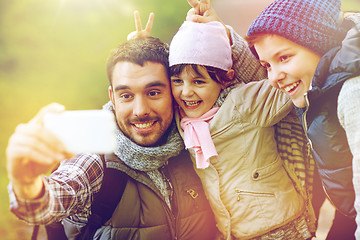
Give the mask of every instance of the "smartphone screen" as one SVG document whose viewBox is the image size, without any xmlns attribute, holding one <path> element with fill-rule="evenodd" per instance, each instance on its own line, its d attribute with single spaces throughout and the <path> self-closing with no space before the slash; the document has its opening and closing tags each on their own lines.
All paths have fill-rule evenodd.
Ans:
<svg viewBox="0 0 360 240">
<path fill-rule="evenodd" d="M 104 154 L 115 152 L 117 146 L 116 143 L 116 138 L 115 134 L 116 124 L 114 115 L 110 111 L 98 110 L 80 110 L 78 111 L 67 111 L 58 114 L 54 113 L 46 114 L 44 117 L 44 125 L 60 139 L 69 153 L 84 153 L 86 152 Z"/>
</svg>

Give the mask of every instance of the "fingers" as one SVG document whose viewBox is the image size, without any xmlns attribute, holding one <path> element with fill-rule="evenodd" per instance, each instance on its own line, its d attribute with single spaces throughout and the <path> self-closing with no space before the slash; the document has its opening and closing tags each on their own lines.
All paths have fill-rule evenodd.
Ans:
<svg viewBox="0 0 360 240">
<path fill-rule="evenodd" d="M 149 36 L 152 28 L 152 27 L 154 19 L 154 15 L 155 16 L 153 12 L 152 11 L 149 15 L 148 21 L 146 27 L 145 26 L 145 31 L 149 33 Z"/>
<path fill-rule="evenodd" d="M 142 32 L 141 20 L 139 12 L 136 10 L 135 12 L 134 10 L 135 23 L 136 31 L 140 32 L 141 30 Z"/>
<path fill-rule="evenodd" d="M 57 104 L 51 104 L 40 110 L 40 111 L 29 123 L 18 125 L 14 133 L 10 138 L 6 151 L 7 163 L 7 168 L 10 179 L 16 179 L 22 181 L 22 182 L 31 181 L 41 175 L 49 173 L 53 168 L 57 164 L 68 157 L 68 153 L 66 152 L 65 148 L 58 138 L 51 132 L 43 126 L 43 122 L 42 120 L 44 115 L 50 112 L 58 112 L 64 110 L 64 106 Z"/>
<path fill-rule="evenodd" d="M 194 9 L 194 13 L 199 14 L 200 14 L 200 4 L 198 0 L 187 0 L 190 6 Z"/>
<path fill-rule="evenodd" d="M 131 40 L 137 38 L 138 36 L 138 32 L 136 31 L 132 31 L 134 32 L 129 33 L 127 37 L 127 40 Z"/>
<path fill-rule="evenodd" d="M 211 7 L 210 0 L 200 0 L 200 15 L 205 15 L 205 12 L 209 10 L 210 8 L 211 10 Z"/>
<path fill-rule="evenodd" d="M 43 125 L 43 117 L 48 113 L 60 113 L 64 111 L 65 109 L 66 108 L 62 105 L 57 103 L 52 103 L 42 108 L 39 112 L 33 119 L 28 122 L 31 124 L 38 124 Z"/>
<path fill-rule="evenodd" d="M 197 18 L 198 14 L 197 16 L 196 11 L 194 8 L 191 8 L 187 13 L 186 20 L 189 21 L 197 22 Z"/>
<path fill-rule="evenodd" d="M 225 26 L 223 22 L 220 20 L 215 11 L 213 8 L 208 9 L 210 10 L 205 11 L 203 15 L 197 15 L 195 14 L 191 16 L 192 21 L 201 23 L 205 23 L 215 21 L 217 21 L 221 23 Z"/>
<path fill-rule="evenodd" d="M 204 15 L 204 13 L 210 9 L 211 9 L 211 7 L 210 0 L 187 0 L 191 7 L 194 8 L 196 14 L 200 15 Z"/>
<path fill-rule="evenodd" d="M 26 158 L 38 163 L 49 164 L 59 161 L 63 160 L 66 154 L 65 148 L 61 142 L 49 131 L 40 125 L 38 124 L 20 124 L 16 129 L 15 133 L 10 137 L 9 144 L 7 150 L 7 155 L 9 160 L 20 158 Z"/>
<path fill-rule="evenodd" d="M 154 13 L 150 13 L 147 24 L 144 30 L 142 28 L 141 22 L 140 15 L 138 11 L 134 11 L 134 12 L 136 31 L 132 32 L 128 34 L 127 39 L 128 40 L 139 38 L 143 38 L 150 37 L 151 30 L 153 25 L 154 17 Z"/>
<path fill-rule="evenodd" d="M 34 125 L 24 124 L 18 126 L 15 132 L 14 137 L 18 143 L 26 144 L 35 149 L 44 149 L 48 148 L 52 152 L 56 152 L 63 153 L 65 152 L 65 148 L 63 144 L 51 131 L 44 127 L 40 125 Z"/>
<path fill-rule="evenodd" d="M 188 2 L 193 8 L 188 11 L 186 18 L 186 20 L 196 22 L 202 23 L 206 23 L 212 21 L 220 21 L 217 16 L 215 11 L 212 7 L 210 3 L 210 0 L 187 0 Z"/>
</svg>

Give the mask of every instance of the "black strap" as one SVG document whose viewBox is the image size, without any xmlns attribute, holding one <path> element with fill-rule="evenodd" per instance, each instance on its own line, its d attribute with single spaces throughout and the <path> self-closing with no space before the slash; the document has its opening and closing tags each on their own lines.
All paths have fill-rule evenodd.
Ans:
<svg viewBox="0 0 360 240">
<path fill-rule="evenodd" d="M 88 218 L 88 222 L 86 226 L 82 230 L 76 240 L 85 240 L 92 239 L 97 229 L 110 219 L 116 207 L 120 201 L 122 197 L 123 193 L 125 189 L 128 177 L 126 173 L 112 168 L 107 168 L 104 155 L 100 155 L 103 163 L 104 169 L 104 173 L 103 182 L 101 188 L 99 192 L 95 197 L 91 207 L 91 214 Z"/>
<path fill-rule="evenodd" d="M 32 236 L 31 235 L 31 240 L 36 240 L 38 235 L 39 229 L 39 225 L 35 225 L 33 229 Z"/>
</svg>

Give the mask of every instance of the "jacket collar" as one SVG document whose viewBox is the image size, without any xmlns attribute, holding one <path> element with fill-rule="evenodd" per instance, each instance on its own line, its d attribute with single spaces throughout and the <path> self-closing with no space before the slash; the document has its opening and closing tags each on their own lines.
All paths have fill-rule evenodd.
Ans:
<svg viewBox="0 0 360 240">
<path fill-rule="evenodd" d="M 315 72 L 312 82 L 312 89 L 308 91 L 309 98 L 313 100 L 325 93 L 330 89 L 353 77 L 360 75 L 360 45 L 358 44 L 360 40 L 360 14 L 354 14 L 345 19 L 343 26 L 348 29 L 347 34 L 341 45 L 332 49 L 323 56 L 320 61 Z"/>
</svg>

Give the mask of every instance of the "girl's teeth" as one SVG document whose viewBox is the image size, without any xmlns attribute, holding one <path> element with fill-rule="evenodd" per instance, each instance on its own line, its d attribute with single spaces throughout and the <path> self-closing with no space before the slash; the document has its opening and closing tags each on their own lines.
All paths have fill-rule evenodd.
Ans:
<svg viewBox="0 0 360 240">
<path fill-rule="evenodd" d="M 187 106 L 194 106 L 199 104 L 199 101 L 194 101 L 190 102 L 184 101 Z"/>
</svg>

